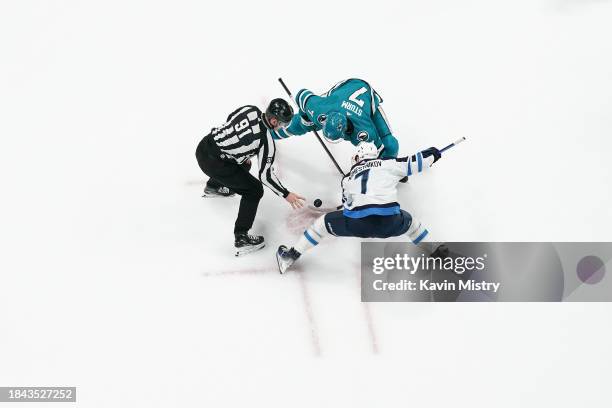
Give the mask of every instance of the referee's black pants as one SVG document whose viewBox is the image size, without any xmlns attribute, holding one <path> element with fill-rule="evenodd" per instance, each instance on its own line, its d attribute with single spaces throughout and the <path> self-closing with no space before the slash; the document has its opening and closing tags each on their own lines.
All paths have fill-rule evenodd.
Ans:
<svg viewBox="0 0 612 408">
<path fill-rule="evenodd" d="M 249 173 L 250 166 L 240 165 L 233 161 L 227 160 L 223 160 L 219 157 L 220 152 L 213 140 L 211 135 L 206 135 L 199 144 L 196 150 L 196 157 L 199 165 L 203 172 L 209 176 L 208 186 L 215 188 L 223 186 L 227 187 L 241 196 L 239 210 L 234 229 L 234 233 L 246 233 L 251 229 L 256 215 L 259 202 L 264 193 L 262 184 L 259 180 Z"/>
</svg>

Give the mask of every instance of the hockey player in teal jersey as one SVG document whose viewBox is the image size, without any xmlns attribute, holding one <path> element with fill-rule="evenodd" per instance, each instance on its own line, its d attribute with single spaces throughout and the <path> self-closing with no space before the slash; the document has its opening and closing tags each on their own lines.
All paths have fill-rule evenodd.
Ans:
<svg viewBox="0 0 612 408">
<path fill-rule="evenodd" d="M 397 139 L 393 136 L 385 115 L 380 105 L 383 101 L 379 94 L 364 80 L 352 78 L 338 83 L 326 93 L 320 96 L 307 89 L 300 90 L 294 98 L 300 110 L 294 115 L 289 127 L 272 132 L 273 139 L 284 139 L 291 136 L 302 135 L 313 130 L 322 130 L 324 137 L 331 142 L 337 142 L 343 140 L 349 141 L 355 146 L 362 142 L 370 142 L 375 144 L 381 158 L 393 158 L 397 157 L 399 146 Z"/>
</svg>

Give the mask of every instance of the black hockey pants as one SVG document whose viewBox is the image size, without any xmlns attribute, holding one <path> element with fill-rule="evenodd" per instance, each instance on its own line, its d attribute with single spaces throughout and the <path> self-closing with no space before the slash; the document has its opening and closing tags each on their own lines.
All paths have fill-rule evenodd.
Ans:
<svg viewBox="0 0 612 408">
<path fill-rule="evenodd" d="M 219 150 L 213 140 L 211 135 L 206 135 L 199 144 L 196 150 L 196 157 L 199 165 L 203 172 L 210 177 L 207 186 L 215 188 L 226 186 L 242 197 L 241 198 L 238 215 L 235 224 L 234 233 L 241 233 L 248 232 L 252 226 L 256 215 L 259 202 L 264 193 L 262 184 L 257 178 L 250 174 L 248 165 L 240 165 L 233 161 L 221 159 Z"/>
</svg>

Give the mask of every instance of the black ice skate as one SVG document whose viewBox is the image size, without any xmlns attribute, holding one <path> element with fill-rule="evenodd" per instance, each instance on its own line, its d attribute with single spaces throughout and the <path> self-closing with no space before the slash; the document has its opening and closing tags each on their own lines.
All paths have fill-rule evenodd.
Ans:
<svg viewBox="0 0 612 408">
<path fill-rule="evenodd" d="M 235 195 L 235 193 L 227 187 L 223 186 L 217 187 L 210 187 L 207 185 L 204 190 L 204 193 L 202 197 L 211 198 L 226 197 L 230 197 L 234 195 Z"/>
<path fill-rule="evenodd" d="M 253 236 L 246 233 L 235 234 L 235 245 L 236 251 L 235 256 L 241 256 L 258 250 L 264 247 L 265 245 L 263 236 Z"/>
<path fill-rule="evenodd" d="M 301 254 L 293 248 L 287 249 L 287 246 L 281 245 L 278 249 L 276 256 L 280 274 L 282 274 L 299 258 Z"/>
</svg>

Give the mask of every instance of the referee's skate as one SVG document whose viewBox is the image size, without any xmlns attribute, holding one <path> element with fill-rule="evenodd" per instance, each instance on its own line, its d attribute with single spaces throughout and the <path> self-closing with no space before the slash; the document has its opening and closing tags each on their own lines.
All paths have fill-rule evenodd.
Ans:
<svg viewBox="0 0 612 408">
<path fill-rule="evenodd" d="M 235 255 L 236 257 L 251 253 L 261 249 L 265 246 L 264 237 L 262 236 L 256 236 L 250 235 L 246 233 L 235 234 L 235 241 L 234 245 L 236 250 Z"/>
<path fill-rule="evenodd" d="M 204 189 L 202 197 L 207 198 L 216 198 L 231 197 L 235 195 L 235 193 L 228 188 L 224 186 L 218 187 L 219 188 L 211 187 L 207 185 Z"/>
</svg>

